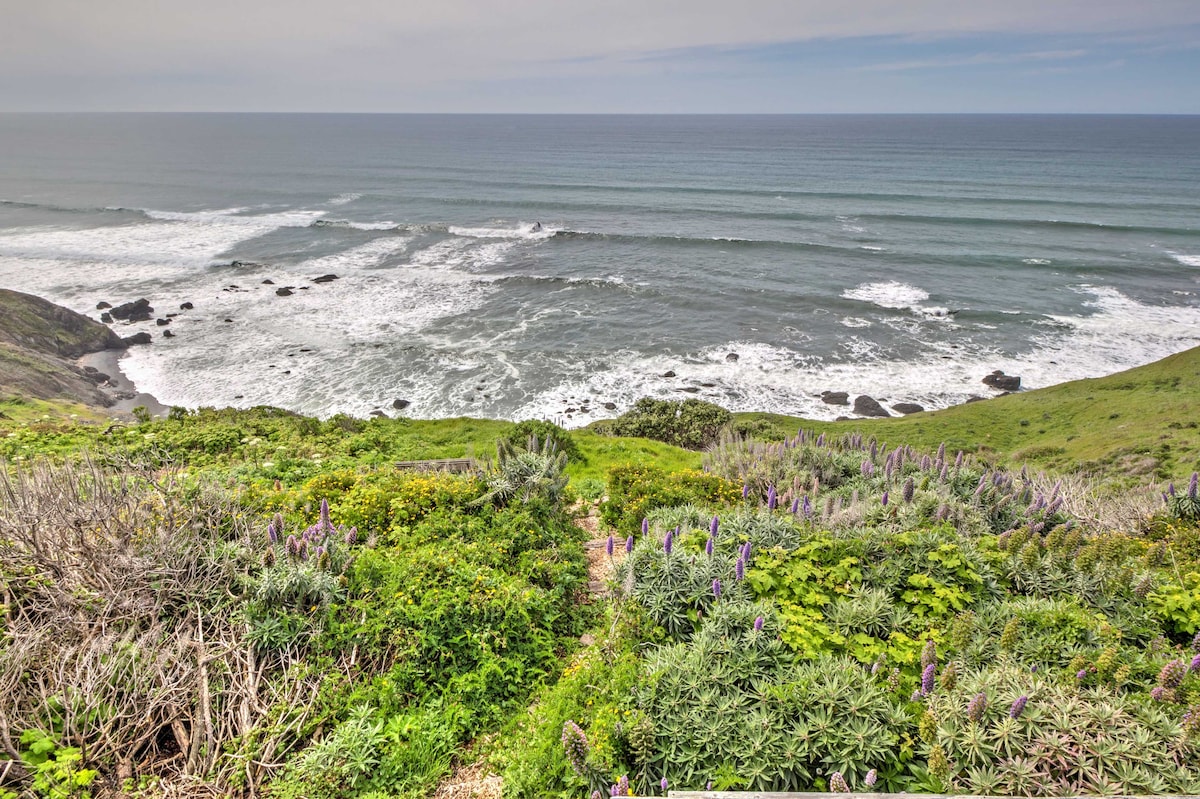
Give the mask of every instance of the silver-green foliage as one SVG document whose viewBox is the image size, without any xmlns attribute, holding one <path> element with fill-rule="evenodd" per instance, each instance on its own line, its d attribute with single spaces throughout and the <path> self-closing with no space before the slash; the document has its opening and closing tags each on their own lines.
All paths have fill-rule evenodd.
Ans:
<svg viewBox="0 0 1200 799">
<path fill-rule="evenodd" d="M 488 490 L 478 503 L 493 502 L 499 505 L 506 505 L 514 501 L 527 502 L 541 498 L 552 503 L 557 502 L 568 482 L 565 472 L 567 457 L 566 452 L 558 452 L 552 440 L 539 442 L 536 436 L 530 436 L 525 447 L 518 447 L 510 441 L 502 439 L 497 442 L 497 459 L 486 475 Z"/>
<path fill-rule="evenodd" d="M 1160 707 L 1104 687 L 1081 689 L 1007 661 L 994 666 L 962 674 L 955 689 L 935 691 L 927 701 L 929 713 L 936 722 L 936 732 L 926 748 L 939 747 L 950 761 L 951 790 L 980 795 L 1165 794 L 1200 794 L 1199 749 L 1185 737 L 1179 721 Z M 979 692 L 987 696 L 987 708 L 978 724 L 968 718 L 968 708 Z M 1011 714 L 1012 704 L 1023 695 L 1029 700 L 1016 719 Z"/>
</svg>

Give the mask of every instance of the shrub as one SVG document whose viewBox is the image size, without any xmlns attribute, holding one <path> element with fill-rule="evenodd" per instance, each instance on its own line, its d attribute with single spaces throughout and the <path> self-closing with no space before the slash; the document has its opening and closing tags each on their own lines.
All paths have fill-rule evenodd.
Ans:
<svg viewBox="0 0 1200 799">
<path fill-rule="evenodd" d="M 722 429 L 731 421 L 732 413 L 714 404 L 692 398 L 680 401 L 658 400 L 647 397 L 637 401 L 632 409 L 623 414 L 612 422 L 611 429 L 615 435 L 649 438 L 684 448 L 696 450 L 702 449 L 716 442 Z"/>
<path fill-rule="evenodd" d="M 499 505 L 505 505 L 515 500 L 526 502 L 537 499 L 557 503 L 569 479 L 564 471 L 567 459 L 566 453 L 557 452 L 552 441 L 539 442 L 536 436 L 531 436 L 523 447 L 519 447 L 504 439 L 497 441 L 497 463 L 486 473 L 487 493 L 476 502 L 493 502 Z"/>
<path fill-rule="evenodd" d="M 738 486 L 718 476 L 693 470 L 683 470 L 669 474 L 655 467 L 640 465 L 625 465 L 611 468 L 608 478 L 608 500 L 601 505 L 601 517 L 604 523 L 614 527 L 625 535 L 640 531 L 642 519 L 654 508 L 672 507 L 691 503 L 718 506 L 724 506 L 741 500 L 741 492 Z"/>
<path fill-rule="evenodd" d="M 532 436 L 539 441 L 552 443 L 556 451 L 566 454 L 568 462 L 586 464 L 586 458 L 569 431 L 549 421 L 537 420 L 525 420 L 515 424 L 504 439 L 517 448 L 524 447 Z"/>
</svg>

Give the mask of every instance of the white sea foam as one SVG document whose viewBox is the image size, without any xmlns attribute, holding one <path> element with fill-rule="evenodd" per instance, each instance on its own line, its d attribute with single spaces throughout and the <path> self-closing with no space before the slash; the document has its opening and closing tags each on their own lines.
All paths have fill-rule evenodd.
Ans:
<svg viewBox="0 0 1200 799">
<path fill-rule="evenodd" d="M 848 317 L 841 318 L 840 323 L 844 326 L 850 328 L 867 328 L 872 326 L 872 321 L 858 317 Z"/>
<path fill-rule="evenodd" d="M 405 250 L 412 241 L 412 237 L 384 236 L 342 252 L 306 261 L 298 266 L 297 270 L 302 268 L 317 272 L 334 272 L 338 270 L 361 269 L 380 265 L 392 256 Z"/>
<path fill-rule="evenodd" d="M 343 219 L 326 219 L 322 218 L 317 220 L 312 224 L 318 226 L 338 227 L 366 231 L 380 231 L 393 230 L 399 227 L 398 223 L 388 220 L 368 222 L 361 222 Z"/>
<path fill-rule="evenodd" d="M 1109 374 L 1149 362 L 1200 343 L 1200 308 L 1161 307 L 1139 303 L 1108 287 L 1081 286 L 1079 290 L 1092 296 L 1085 304 L 1094 311 L 1087 315 L 1054 317 L 1056 332 L 1039 335 L 1028 353 L 1013 358 L 970 344 L 931 343 L 922 357 L 902 362 L 884 357 L 875 343 L 852 336 L 840 342 L 841 359 L 823 359 L 760 343 L 735 341 L 684 357 L 644 356 L 629 352 L 618 353 L 530 399 L 518 411 L 516 417 L 553 418 L 570 427 L 623 412 L 642 395 L 678 399 L 695 396 L 737 411 L 760 410 L 827 420 L 846 413 L 848 408 L 826 405 L 819 394 L 828 390 L 871 395 L 886 404 L 914 401 L 930 410 L 960 403 L 972 396 L 992 393 L 980 381 L 995 368 L 1022 377 L 1022 386 L 1032 389 L 1066 381 Z M 583 396 L 592 398 L 592 414 L 565 416 L 563 409 Z M 740 358 L 731 364 L 723 359 L 727 352 L 737 352 Z M 604 401 L 618 405 L 614 411 L 603 410 Z M 699 388 L 698 394 L 680 391 L 684 387 Z M 676 377 L 662 378 L 669 369 Z"/>
<path fill-rule="evenodd" d="M 887 281 L 862 284 L 855 288 L 843 291 L 841 297 L 871 303 L 883 308 L 894 309 L 913 309 L 921 302 L 930 298 L 929 292 L 917 287 L 896 281 Z"/>
<path fill-rule="evenodd" d="M 348 204 L 361 198 L 363 194 L 352 192 L 342 194 L 330 199 L 327 203 L 329 205 L 336 206 Z"/>
<path fill-rule="evenodd" d="M 1026 258 L 1022 259 L 1022 263 L 1033 265 L 1048 265 L 1052 263 L 1052 261 L 1048 259 L 1040 258 Z"/>
<path fill-rule="evenodd" d="M 521 223 L 516 227 L 468 227 L 450 226 L 447 231 L 453 235 L 474 238 L 488 238 L 529 240 L 541 240 L 551 238 L 561 229 L 544 226 L 535 229 L 535 223 Z"/>
<path fill-rule="evenodd" d="M 1189 266 L 1200 267 L 1200 255 L 1181 254 L 1177 253 L 1171 253 L 1173 258 L 1180 263 Z"/>
<path fill-rule="evenodd" d="M 883 246 L 864 245 L 860 245 L 858 249 L 874 252 L 885 252 L 886 250 Z"/>
</svg>

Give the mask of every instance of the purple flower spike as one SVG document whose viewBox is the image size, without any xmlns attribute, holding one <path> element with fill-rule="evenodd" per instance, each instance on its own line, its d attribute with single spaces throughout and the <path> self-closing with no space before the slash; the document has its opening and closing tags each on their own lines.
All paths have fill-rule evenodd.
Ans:
<svg viewBox="0 0 1200 799">
<path fill-rule="evenodd" d="M 664 793 L 668 790 L 668 786 L 669 784 L 667 778 L 663 777 L 660 783 L 661 788 Z"/>
<path fill-rule="evenodd" d="M 715 538 L 717 535 L 719 527 L 719 516 L 714 515 L 711 521 L 710 526 L 710 537 Z"/>
<path fill-rule="evenodd" d="M 735 572 L 736 580 L 741 581 L 745 579 L 745 561 L 739 558 L 736 563 L 735 568 Z M 1196 655 L 1196 660 L 1200 660 L 1200 655 Z"/>
<path fill-rule="evenodd" d="M 806 494 L 803 499 L 802 507 L 803 515 L 806 517 L 811 517 L 812 513 L 812 505 L 809 498 Z"/>
<path fill-rule="evenodd" d="M 618 790 L 618 795 L 623 796 L 630 795 L 629 780 L 628 775 L 622 775 L 617 784 Z"/>
<path fill-rule="evenodd" d="M 877 781 L 877 773 L 876 769 L 870 769 L 864 777 L 864 784 L 869 788 L 873 788 Z"/>
<path fill-rule="evenodd" d="M 714 540 L 711 536 L 706 542 L 705 549 L 706 555 L 712 557 L 714 550 Z"/>
<path fill-rule="evenodd" d="M 1022 695 L 1012 702 L 1009 713 L 1010 718 L 1015 719 L 1019 718 L 1025 708 L 1028 701 L 1028 696 Z"/>
<path fill-rule="evenodd" d="M 741 559 L 748 561 L 750 557 L 751 551 L 752 546 L 750 541 L 747 541 L 741 549 Z"/>
<path fill-rule="evenodd" d="M 1188 494 L 1189 499 L 1195 501 L 1200 490 L 1200 473 L 1194 471 L 1189 481 Z"/>
<path fill-rule="evenodd" d="M 849 788 L 843 776 L 840 772 L 834 771 L 830 777 L 829 782 L 829 790 L 833 793 L 849 793 Z"/>
<path fill-rule="evenodd" d="M 625 543 L 625 550 L 627 554 L 632 552 L 634 545 L 634 538 L 631 534 L 627 539 Z"/>
<path fill-rule="evenodd" d="M 905 503 L 911 503 L 914 496 L 915 487 L 913 479 L 910 476 L 903 485 L 902 496 Z"/>
<path fill-rule="evenodd" d="M 747 499 L 749 495 L 750 491 L 750 486 L 747 484 L 743 484 L 742 495 L 743 500 Z"/>
<path fill-rule="evenodd" d="M 887 506 L 889 499 L 889 495 L 888 491 L 884 491 L 881 497 L 882 506 Z"/>
<path fill-rule="evenodd" d="M 1150 692 L 1151 698 L 1156 701 L 1163 701 L 1165 696 L 1166 690 L 1163 686 L 1155 686 Z"/>
<path fill-rule="evenodd" d="M 712 589 L 715 599 L 720 599 L 721 593 L 721 583 L 719 579 L 714 579 L 712 585 Z"/>
<path fill-rule="evenodd" d="M 607 539 L 606 544 L 606 551 L 607 555 L 611 558 L 614 553 L 614 536 L 610 535 Z"/>
<path fill-rule="evenodd" d="M 1200 632 L 1197 632 L 1194 637 L 1192 643 L 1192 648 L 1194 652 L 1200 653 Z"/>
<path fill-rule="evenodd" d="M 1176 489 L 1173 481 L 1169 483 L 1167 491 L 1167 495 L 1171 497 L 1176 497 Z"/>
<path fill-rule="evenodd" d="M 320 509 L 320 533 L 324 533 L 333 529 L 330 518 L 330 514 L 328 502 L 326 499 L 322 499 Z"/>
<path fill-rule="evenodd" d="M 767 505 L 769 510 L 776 510 L 778 503 L 778 496 L 774 484 L 768 488 Z"/>
<path fill-rule="evenodd" d="M 790 508 L 790 512 L 793 516 L 797 514 L 799 510 L 800 504 L 799 498 L 795 498 Z"/>
<path fill-rule="evenodd" d="M 289 556 L 299 556 L 299 543 L 297 539 L 294 535 L 289 535 L 286 542 L 286 551 Z"/>
<path fill-rule="evenodd" d="M 569 720 L 564 723 L 561 739 L 569 763 L 576 774 L 583 775 L 586 771 L 586 763 L 590 749 L 588 740 L 584 732 L 574 721 Z"/>
<path fill-rule="evenodd" d="M 1077 680 L 1081 681 L 1085 679 L 1087 675 L 1087 669 L 1080 669 L 1075 676 Z"/>
<path fill-rule="evenodd" d="M 344 540 L 347 546 L 352 546 L 357 540 L 358 531 L 355 525 L 347 530 Z"/>
<path fill-rule="evenodd" d="M 674 531 L 672 530 L 667 532 L 664 538 L 663 545 L 664 553 L 669 554 L 671 553 L 673 546 Z"/>
<path fill-rule="evenodd" d="M 1196 654 L 1192 659 L 1188 669 L 1189 672 L 1200 671 L 1200 654 Z"/>
<path fill-rule="evenodd" d="M 643 537 L 644 536 L 648 535 L 649 529 L 649 523 L 648 518 L 644 517 L 642 521 L 641 529 Z"/>
<path fill-rule="evenodd" d="M 602 799 L 602 796 L 599 790 L 594 790 L 591 795 L 591 799 Z"/>
<path fill-rule="evenodd" d="M 762 616 L 758 616 L 754 623 L 754 628 L 756 632 L 761 632 L 763 628 L 764 623 L 764 619 Z"/>
<path fill-rule="evenodd" d="M 278 533 L 273 521 L 268 526 L 267 530 L 269 542 L 272 544 L 278 543 Z"/>
<path fill-rule="evenodd" d="M 981 722 L 986 711 L 987 703 L 986 695 L 982 692 L 975 695 L 968 705 L 967 714 L 970 721 L 977 723 Z"/>
<path fill-rule="evenodd" d="M 930 663 L 925 668 L 922 674 L 920 692 L 923 697 L 929 694 L 934 690 L 935 684 L 936 664 Z"/>
<path fill-rule="evenodd" d="M 1033 664 L 1030 668 L 1030 672 L 1033 673 L 1037 673 L 1037 672 L 1039 668 L 1038 664 Z"/>
<path fill-rule="evenodd" d="M 712 789 L 713 784 L 710 780 L 706 783 L 706 787 L 705 790 L 707 791 L 711 791 Z"/>
<path fill-rule="evenodd" d="M 610 797 L 615 797 L 619 796 L 619 786 L 615 783 L 610 786 Z"/>
</svg>

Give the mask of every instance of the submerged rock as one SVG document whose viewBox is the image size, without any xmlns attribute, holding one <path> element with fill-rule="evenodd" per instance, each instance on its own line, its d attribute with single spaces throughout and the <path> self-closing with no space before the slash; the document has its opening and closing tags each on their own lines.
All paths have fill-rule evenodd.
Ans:
<svg viewBox="0 0 1200 799">
<path fill-rule="evenodd" d="M 922 412 L 925 410 L 923 406 L 915 403 L 910 403 L 903 402 L 891 404 L 891 409 L 898 413 L 906 415 L 914 413 Z"/>
</svg>

